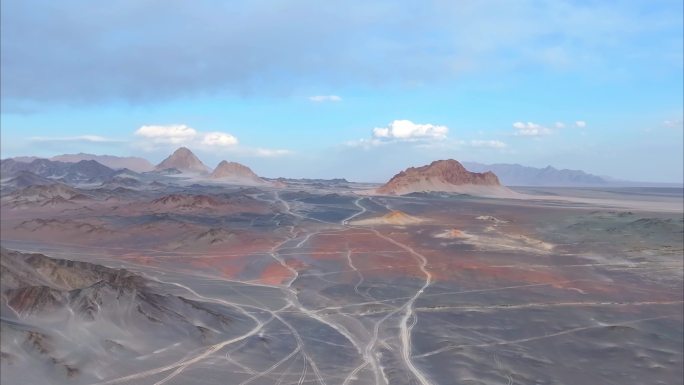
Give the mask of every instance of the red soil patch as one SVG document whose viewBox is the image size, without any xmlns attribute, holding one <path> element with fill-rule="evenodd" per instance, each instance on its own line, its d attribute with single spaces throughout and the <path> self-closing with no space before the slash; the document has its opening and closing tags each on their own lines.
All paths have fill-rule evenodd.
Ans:
<svg viewBox="0 0 684 385">
<path fill-rule="evenodd" d="M 266 266 L 262 271 L 260 276 L 259 281 L 266 284 L 277 285 L 281 284 L 288 279 L 292 278 L 292 272 L 286 268 L 276 261 Z"/>
<path fill-rule="evenodd" d="M 372 232 L 366 232 L 355 229 L 350 229 L 335 233 L 324 233 L 311 236 L 308 242 L 309 249 L 306 251 L 311 253 L 311 258 L 322 259 L 339 259 L 348 250 L 371 251 L 375 250 L 382 251 L 397 251 L 402 250 L 395 245 L 385 240 L 380 238 Z"/>
<path fill-rule="evenodd" d="M 225 277 L 233 279 L 239 277 L 240 272 L 243 270 L 245 263 L 238 258 L 204 258 L 200 257 L 190 259 L 190 264 L 193 268 L 206 270 L 214 275 L 218 272 Z"/>
<path fill-rule="evenodd" d="M 467 282 L 480 282 L 493 281 L 509 285 L 545 284 L 555 288 L 564 289 L 578 289 L 587 292 L 617 293 L 616 289 L 607 282 L 592 279 L 593 275 L 581 270 L 571 270 L 561 271 L 563 266 L 533 267 L 527 267 L 521 262 L 519 267 L 515 266 L 516 260 L 508 260 L 504 262 L 499 259 L 489 260 L 484 260 L 477 256 L 466 254 L 455 256 L 448 256 L 437 252 L 423 252 L 429 262 L 427 268 L 432 273 L 435 280 Z"/>
</svg>

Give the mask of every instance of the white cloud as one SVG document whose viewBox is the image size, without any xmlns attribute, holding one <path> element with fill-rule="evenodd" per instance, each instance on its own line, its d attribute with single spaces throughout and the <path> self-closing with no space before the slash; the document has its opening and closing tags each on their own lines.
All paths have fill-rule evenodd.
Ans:
<svg viewBox="0 0 684 385">
<path fill-rule="evenodd" d="M 238 145 L 226 148 L 226 152 L 241 156 L 250 157 L 268 158 L 272 158 L 293 155 L 294 151 L 289 150 L 285 149 L 278 149 L 257 147 L 237 146 Z M 212 149 L 205 147 L 204 150 L 212 150 Z"/>
<path fill-rule="evenodd" d="M 429 124 L 417 124 L 407 120 L 393 120 L 387 127 L 377 128 L 373 128 L 373 137 L 380 139 L 410 140 L 417 139 L 446 139 L 449 130 L 448 127 L 444 126 Z"/>
<path fill-rule="evenodd" d="M 472 140 L 469 142 L 470 146 L 475 147 L 494 148 L 499 149 L 506 148 L 507 144 L 503 142 L 496 140 Z"/>
<path fill-rule="evenodd" d="M 550 129 L 541 125 L 531 122 L 514 122 L 513 127 L 517 130 L 514 135 L 523 136 L 538 136 L 547 135 L 551 133 Z"/>
<path fill-rule="evenodd" d="M 366 149 L 377 147 L 381 145 L 389 143 L 389 142 L 374 138 L 369 139 L 363 138 L 356 140 L 352 140 L 345 142 L 345 145 L 351 147 L 356 147 Z"/>
<path fill-rule="evenodd" d="M 258 148 L 254 148 L 256 149 L 252 149 L 251 153 L 256 156 L 261 157 L 278 157 L 282 156 L 291 155 L 293 152 L 289 150 L 283 149 L 274 149 Z"/>
<path fill-rule="evenodd" d="M 576 127 L 581 128 L 585 128 L 587 125 L 586 121 L 576 121 L 575 124 Z"/>
<path fill-rule="evenodd" d="M 158 143 L 182 144 L 193 140 L 197 134 L 196 130 L 184 124 L 178 124 L 174 125 L 145 125 L 136 130 L 134 135 L 146 138 Z"/>
<path fill-rule="evenodd" d="M 678 119 L 676 120 L 665 120 L 663 123 L 664 126 L 670 128 L 680 128 L 684 127 L 684 122 L 682 119 Z"/>
<path fill-rule="evenodd" d="M 34 137 L 30 137 L 29 140 L 39 142 L 79 142 L 102 143 L 111 143 L 122 142 L 122 140 L 108 138 L 96 135 L 79 135 L 81 136 L 59 137 L 46 137 L 40 136 Z"/>
<path fill-rule="evenodd" d="M 201 143 L 208 146 L 233 146 L 238 144 L 238 139 L 234 136 L 230 134 L 221 132 L 211 132 L 203 134 L 203 138 Z"/>
<path fill-rule="evenodd" d="M 310 101 L 319 103 L 322 102 L 338 102 L 342 101 L 342 97 L 335 95 L 317 95 L 313 96 L 310 96 L 309 99 Z"/>
<path fill-rule="evenodd" d="M 554 125 L 557 129 L 561 129 L 566 127 L 565 123 L 558 121 L 560 122 L 556 122 Z"/>
</svg>

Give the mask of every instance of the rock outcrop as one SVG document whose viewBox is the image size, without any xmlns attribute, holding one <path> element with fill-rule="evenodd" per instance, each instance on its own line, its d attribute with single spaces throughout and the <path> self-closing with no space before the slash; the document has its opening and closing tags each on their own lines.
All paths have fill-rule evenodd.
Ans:
<svg viewBox="0 0 684 385">
<path fill-rule="evenodd" d="M 377 189 L 375 193 L 386 195 L 403 195 L 418 192 L 451 192 L 483 196 L 497 196 L 514 194 L 511 191 L 501 185 L 496 175 L 492 172 L 474 173 L 467 170 L 456 160 L 450 159 L 436 161 L 427 166 L 409 168 L 396 175 L 384 185 Z"/>
</svg>

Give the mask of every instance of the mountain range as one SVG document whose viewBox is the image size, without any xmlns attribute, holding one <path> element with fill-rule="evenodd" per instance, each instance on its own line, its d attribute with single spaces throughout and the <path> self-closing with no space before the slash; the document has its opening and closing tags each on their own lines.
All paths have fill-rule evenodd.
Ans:
<svg viewBox="0 0 684 385">
<path fill-rule="evenodd" d="M 222 161 L 213 171 L 186 147 L 180 147 L 155 167 L 142 158 L 91 155 L 87 154 L 61 155 L 50 159 L 29 157 L 2 159 L 0 163 L 0 175 L 4 192 L 17 191 L 30 186 L 49 186 L 60 183 L 74 186 L 106 188 L 110 190 L 141 187 L 148 184 L 157 184 L 165 179 L 179 177 L 183 179 L 204 180 L 214 183 L 254 186 L 258 185 L 283 186 L 283 182 L 263 180 L 247 166 L 234 162 Z M 132 165 L 138 170 L 148 170 L 141 173 L 121 166 Z M 109 166 L 99 162 L 106 162 Z"/>
<path fill-rule="evenodd" d="M 60 155 L 49 158 L 43 158 L 28 156 L 11 158 L 2 160 L 2 177 L 13 176 L 19 171 L 28 171 L 39 176 L 58 179 L 64 182 L 85 182 L 93 177 L 92 173 L 95 162 L 112 170 L 121 170 L 126 169 L 138 173 L 153 171 L 161 175 L 174 175 L 188 173 L 208 177 L 219 182 L 239 183 L 257 185 L 268 183 L 246 166 L 233 162 L 223 161 L 213 170 L 205 164 L 187 148 L 181 147 L 156 166 L 141 157 L 124 157 L 81 153 Z M 559 169 L 550 166 L 539 168 L 507 163 L 487 164 L 472 162 L 461 162 L 469 172 L 482 173 L 489 171 L 495 174 L 502 185 L 509 186 L 570 187 L 616 187 L 637 186 L 660 187 L 681 187 L 677 184 L 654 183 L 627 181 L 591 174 L 581 170 Z M 70 172 L 71 167 L 67 164 L 78 165 L 75 172 Z M 112 173 L 100 168 L 101 173 Z M 82 170 L 90 166 L 90 170 Z"/>
<path fill-rule="evenodd" d="M 508 164 L 504 163 L 492 164 L 486 164 L 474 162 L 463 162 L 463 164 L 468 170 L 476 172 L 484 172 L 489 171 L 493 172 L 498 176 L 501 183 L 507 186 L 527 186 L 550 187 L 681 187 L 681 184 L 673 183 L 666 183 L 631 181 L 602 176 L 591 174 L 581 170 L 559 169 L 549 166 L 542 168 L 530 167 L 517 164 Z"/>
<path fill-rule="evenodd" d="M 123 157 L 107 155 L 98 155 L 83 153 L 76 154 L 65 154 L 52 157 L 50 160 L 71 163 L 76 163 L 83 160 L 93 160 L 112 169 L 128 169 L 137 172 L 145 172 L 153 170 L 154 166 L 146 159 L 139 157 Z"/>
<path fill-rule="evenodd" d="M 0 174 L 3 179 L 10 177 L 17 177 L 21 172 L 25 180 L 30 177 L 29 173 L 43 178 L 47 178 L 66 183 L 73 184 L 101 183 L 105 180 L 113 177 L 119 172 L 100 163 L 94 160 L 82 160 L 75 163 L 47 160 L 49 159 L 35 159 L 29 163 L 25 162 L 19 162 L 12 159 L 5 159 L 0 162 Z"/>
<path fill-rule="evenodd" d="M 514 186 L 598 186 L 609 185 L 611 182 L 600 176 L 590 174 L 580 170 L 557 169 L 551 166 L 540 168 L 529 167 L 516 164 L 485 164 L 470 162 L 464 162 L 464 165 L 470 170 L 476 172 L 483 172 L 490 171 L 495 173 L 500 179 L 503 184 Z"/>
</svg>

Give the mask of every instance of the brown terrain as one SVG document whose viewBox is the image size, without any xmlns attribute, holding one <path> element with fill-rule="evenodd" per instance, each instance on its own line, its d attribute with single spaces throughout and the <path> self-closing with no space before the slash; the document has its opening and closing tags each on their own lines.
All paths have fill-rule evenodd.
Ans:
<svg viewBox="0 0 684 385">
<path fill-rule="evenodd" d="M 411 193 L 436 191 L 441 192 L 451 192 L 485 196 L 490 195 L 512 195 L 512 192 L 501 185 L 496 175 L 491 172 L 479 173 L 469 172 L 455 159 L 434 161 L 429 165 L 419 167 L 411 167 L 399 173 L 393 177 L 384 185 L 376 189 L 376 193 L 387 195 L 403 195 Z"/>
<path fill-rule="evenodd" d="M 225 181 L 234 182 L 238 184 L 249 185 L 263 185 L 268 183 L 262 179 L 248 167 L 236 162 L 229 162 L 222 160 L 208 177 L 210 178 Z"/>
</svg>

